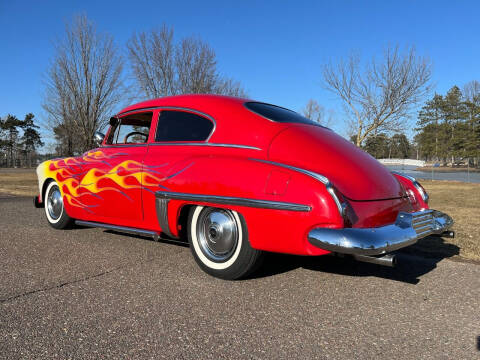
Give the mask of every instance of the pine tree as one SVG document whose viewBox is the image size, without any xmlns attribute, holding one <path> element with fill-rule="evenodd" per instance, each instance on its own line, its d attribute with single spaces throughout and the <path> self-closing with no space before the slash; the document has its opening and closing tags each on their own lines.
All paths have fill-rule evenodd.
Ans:
<svg viewBox="0 0 480 360">
<path fill-rule="evenodd" d="M 404 159 L 409 157 L 411 146 L 409 141 L 405 134 L 401 133 L 393 135 L 390 139 L 390 147 L 391 157 L 396 158 Z"/>
<path fill-rule="evenodd" d="M 465 140 L 465 129 L 463 125 L 467 115 L 467 110 L 463 98 L 462 92 L 457 86 L 453 86 L 447 93 L 444 99 L 443 108 L 444 123 L 448 126 L 448 136 L 446 140 L 446 143 L 448 147 L 448 154 L 453 164 L 456 156 L 464 156 Z"/>
<path fill-rule="evenodd" d="M 0 126 L 4 133 L 4 138 L 2 142 L 3 147 L 7 155 L 7 166 L 11 167 L 16 166 L 17 153 L 18 147 L 18 138 L 19 132 L 18 127 L 21 126 L 22 122 L 14 116 L 9 114 L 4 120 L 0 122 Z"/>
<path fill-rule="evenodd" d="M 378 159 L 383 158 L 389 158 L 389 140 L 388 136 L 384 133 L 378 133 L 380 134 L 370 136 L 365 140 L 365 144 L 362 148 L 367 152 L 374 157 Z"/>
<path fill-rule="evenodd" d="M 473 81 L 466 85 L 463 92 L 455 85 L 443 96 L 436 94 L 433 99 L 427 102 L 418 114 L 417 131 L 415 138 L 423 157 L 441 159 L 445 162 L 449 159 L 454 164 L 456 158 L 466 159 L 469 164 L 472 157 L 474 166 L 478 166 L 480 158 L 480 83 Z"/>
<path fill-rule="evenodd" d="M 480 83 L 476 81 L 472 81 L 465 86 L 465 105 L 467 114 L 466 117 L 466 139 L 465 150 L 467 158 L 473 158 L 473 166 L 479 166 L 480 150 Z"/>
<path fill-rule="evenodd" d="M 435 158 L 438 161 L 440 157 L 446 156 L 444 142 L 442 142 L 444 135 L 442 129 L 441 122 L 443 115 L 444 100 L 442 95 L 435 94 L 433 98 L 424 105 L 418 115 L 417 131 L 420 131 L 418 141 L 424 155 Z"/>
<path fill-rule="evenodd" d="M 25 118 L 20 126 L 23 130 L 23 135 L 21 139 L 21 143 L 25 157 L 26 163 L 28 160 L 28 166 L 31 167 L 32 165 L 32 156 L 38 147 L 45 145 L 41 140 L 41 136 L 37 130 L 39 127 L 34 122 L 34 116 L 31 112 L 25 116 Z"/>
</svg>

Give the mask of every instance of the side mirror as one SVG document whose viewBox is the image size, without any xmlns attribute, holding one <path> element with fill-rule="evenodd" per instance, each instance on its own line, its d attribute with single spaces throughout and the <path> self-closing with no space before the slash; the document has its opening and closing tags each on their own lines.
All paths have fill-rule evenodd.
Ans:
<svg viewBox="0 0 480 360">
<path fill-rule="evenodd" d="M 94 134 L 94 144 L 95 142 L 96 146 L 100 146 L 103 143 L 105 136 L 106 135 L 100 132 L 96 131 Z"/>
</svg>

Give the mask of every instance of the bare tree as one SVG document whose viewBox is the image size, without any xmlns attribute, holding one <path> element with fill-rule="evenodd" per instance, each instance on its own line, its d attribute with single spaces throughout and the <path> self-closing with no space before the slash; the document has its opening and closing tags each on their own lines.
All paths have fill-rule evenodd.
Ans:
<svg viewBox="0 0 480 360">
<path fill-rule="evenodd" d="M 154 98 L 164 96 L 191 93 L 212 93 L 236 96 L 246 96 L 240 83 L 220 75 L 217 70 L 217 64 L 215 52 L 208 44 L 199 39 L 191 37 L 183 39 L 176 44 L 173 39 L 174 33 L 173 29 L 164 25 L 161 29 L 134 34 L 127 44 L 128 53 L 134 77 L 139 88 L 146 96 Z"/>
<path fill-rule="evenodd" d="M 212 93 L 238 97 L 246 97 L 248 96 L 242 86 L 240 82 L 229 78 L 223 78 L 219 79 L 218 78 Z"/>
<path fill-rule="evenodd" d="M 63 134 L 68 144 L 67 152 L 84 151 L 94 146 L 93 135 L 95 131 L 104 127 L 108 121 L 109 116 L 115 107 L 124 99 L 126 94 L 122 79 L 123 61 L 110 36 L 98 33 L 93 25 L 84 14 L 74 18 L 72 24 L 66 26 L 66 37 L 56 42 L 56 54 L 46 74 L 46 88 L 43 106 L 48 115 L 48 124 L 51 129 Z"/>
<path fill-rule="evenodd" d="M 142 92 L 148 96 L 157 97 L 177 93 L 176 85 L 174 81 L 175 53 L 175 46 L 173 42 L 173 31 L 164 25 L 161 30 L 153 31 L 147 35 L 144 31 L 138 35 L 134 34 L 127 45 L 130 61 L 135 79 Z"/>
<path fill-rule="evenodd" d="M 182 40 L 176 50 L 175 63 L 176 67 L 177 89 L 178 93 L 182 94 L 189 93 L 207 93 L 212 92 L 217 79 L 215 53 L 212 48 L 205 43 L 198 39 L 192 38 L 187 38 Z"/>
<path fill-rule="evenodd" d="M 313 99 L 310 99 L 302 110 L 303 115 L 307 118 L 320 124 L 324 126 L 330 126 L 332 119 L 332 114 L 333 113 L 329 112 L 328 117 L 325 113 L 325 110 L 323 106 L 319 105 L 317 101 Z"/>
<path fill-rule="evenodd" d="M 317 101 L 313 99 L 309 99 L 305 107 L 302 111 L 303 115 L 307 118 L 311 120 L 316 122 L 321 123 L 324 117 L 324 109 L 323 107 L 319 105 Z"/>
<path fill-rule="evenodd" d="M 414 48 L 409 48 L 405 53 L 401 53 L 398 47 L 385 49 L 382 61 L 378 61 L 374 58 L 367 66 L 362 67 L 359 58 L 352 54 L 346 61 L 342 60 L 335 64 L 325 65 L 323 69 L 323 77 L 327 90 L 331 91 L 341 99 L 350 120 L 350 127 L 356 140 L 356 145 L 361 146 L 366 137 L 379 131 L 388 132 L 404 130 L 408 124 L 408 120 L 414 107 L 430 92 L 431 64 L 426 58 L 418 56 Z"/>
<path fill-rule="evenodd" d="M 475 80 L 474 80 L 465 84 L 462 92 L 465 98 L 468 102 L 479 104 L 480 102 L 480 82 Z"/>
</svg>

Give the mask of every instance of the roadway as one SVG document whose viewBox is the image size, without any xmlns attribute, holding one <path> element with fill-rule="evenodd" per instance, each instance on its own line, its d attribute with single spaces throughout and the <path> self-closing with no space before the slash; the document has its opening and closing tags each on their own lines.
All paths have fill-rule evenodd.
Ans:
<svg viewBox="0 0 480 360">
<path fill-rule="evenodd" d="M 401 254 L 399 267 L 394 269 L 329 257 L 310 258 L 271 254 L 258 274 L 247 280 L 232 282 L 215 279 L 202 272 L 195 263 L 188 247 L 96 229 L 80 228 L 64 231 L 55 230 L 46 223 L 42 209 L 34 209 L 30 198 L 0 197 L 0 359 L 95 359 L 99 358 L 158 359 L 219 359 L 223 358 L 256 359 L 315 359 L 388 358 L 417 359 L 480 359 L 480 265 L 444 259 L 427 259 Z"/>
</svg>

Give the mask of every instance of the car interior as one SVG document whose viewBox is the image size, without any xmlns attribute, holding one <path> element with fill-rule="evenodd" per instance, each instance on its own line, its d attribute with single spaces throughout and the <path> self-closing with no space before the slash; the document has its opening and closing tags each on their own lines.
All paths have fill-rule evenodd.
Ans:
<svg viewBox="0 0 480 360">
<path fill-rule="evenodd" d="M 145 113 L 138 113 L 129 115 L 119 118 L 112 118 L 110 122 L 112 127 L 106 144 L 139 144 L 147 142 L 153 114 L 152 112 L 147 112 Z"/>
</svg>

